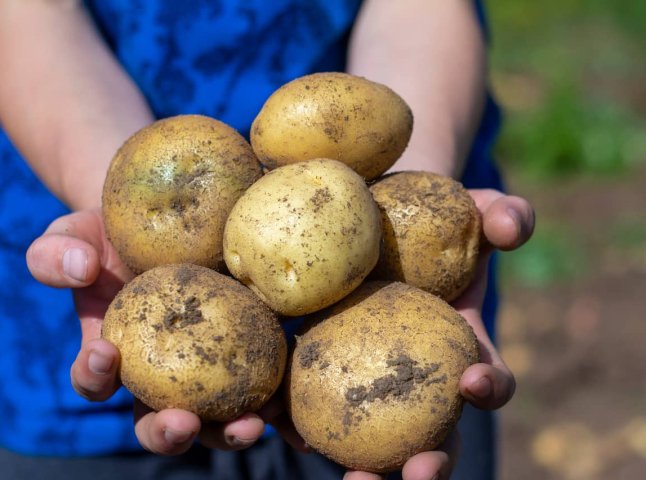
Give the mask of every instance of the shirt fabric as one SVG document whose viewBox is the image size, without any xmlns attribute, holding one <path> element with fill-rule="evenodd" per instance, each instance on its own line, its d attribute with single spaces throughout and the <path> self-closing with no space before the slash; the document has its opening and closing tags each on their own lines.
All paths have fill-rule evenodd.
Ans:
<svg viewBox="0 0 646 480">
<path fill-rule="evenodd" d="M 248 136 L 250 124 L 268 96 L 287 81 L 314 71 L 343 71 L 348 36 L 361 2 L 357 0 L 192 0 L 180 2 L 145 0 L 87 0 L 87 6 L 111 49 L 142 91 L 158 118 L 185 113 L 198 113 L 215 117 Z M 0 388 L 0 446 L 23 454 L 68 456 L 104 454 L 140 449 L 132 427 L 131 395 L 122 388 L 107 402 L 91 403 L 78 396 L 70 385 L 69 370 L 80 346 L 80 330 L 70 291 L 46 287 L 34 281 L 26 267 L 25 252 L 32 241 L 44 231 L 50 222 L 69 210 L 44 187 L 12 145 L 5 133 L 0 129 L 0 285 L 0 371 L 4 372 Z M 489 155 L 499 126 L 499 112 L 490 98 L 462 180 L 466 187 L 500 187 L 499 177 Z M 490 296 L 485 312 L 489 328 L 493 329 L 494 297 Z"/>
</svg>

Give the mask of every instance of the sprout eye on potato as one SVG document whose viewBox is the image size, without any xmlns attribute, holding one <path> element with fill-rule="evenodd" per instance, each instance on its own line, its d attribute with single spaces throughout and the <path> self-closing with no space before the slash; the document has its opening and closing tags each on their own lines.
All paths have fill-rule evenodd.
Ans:
<svg viewBox="0 0 646 480">
<path fill-rule="evenodd" d="M 386 86 L 360 77 L 338 72 L 326 72 L 303 76 L 284 85 L 273 93 L 264 105 L 253 123 L 251 131 L 251 144 L 260 161 L 270 169 L 297 162 L 318 158 L 336 159 L 348 165 L 367 180 L 374 179 L 390 168 L 405 150 L 412 132 L 413 118 L 410 108 L 400 96 Z"/>
<path fill-rule="evenodd" d="M 246 412 L 258 410 L 278 388 L 283 376 L 287 353 L 287 346 L 284 333 L 274 313 L 247 288 L 236 281 L 205 267 L 185 264 L 154 267 L 128 283 L 111 303 L 102 326 L 102 336 L 116 346 L 121 353 L 120 374 L 122 382 L 136 397 L 153 409 L 179 408 L 194 412 L 205 421 L 229 421 Z"/>
<path fill-rule="evenodd" d="M 464 291 L 473 279 L 477 265 L 481 230 L 481 217 L 476 205 L 466 189 L 456 180 L 429 172 L 409 171 L 387 175 L 370 186 L 371 193 L 379 206 L 382 217 L 384 240 L 381 256 L 373 274 L 375 279 L 405 282 L 433 293 L 451 302 Z"/>
<path fill-rule="evenodd" d="M 235 202 L 250 185 L 262 175 L 261 167 L 250 146 L 242 136 L 229 126 L 212 118 L 198 115 L 181 115 L 156 122 L 136 132 L 117 152 L 108 171 L 103 190 L 103 212 L 107 235 L 120 257 L 136 274 L 158 265 L 184 262 L 202 265 L 222 271 L 224 267 L 222 252 L 222 234 L 227 215 Z"/>
<path fill-rule="evenodd" d="M 224 257 L 229 270 L 233 275 L 252 289 L 273 309 L 283 315 L 292 316 L 310 313 L 338 301 L 359 285 L 373 268 L 378 258 L 381 235 L 381 222 L 378 209 L 363 179 L 346 165 L 335 160 L 320 159 L 284 166 L 270 172 L 250 187 L 234 206 L 225 226 L 224 237 Z"/>
<path fill-rule="evenodd" d="M 326 311 L 313 315 L 311 325 L 297 338 L 286 376 L 286 392 L 289 412 L 297 430 L 306 442 L 316 450 L 348 468 L 365 471 L 386 472 L 400 468 L 412 455 L 436 448 L 454 427 L 461 413 L 463 401 L 459 391 L 459 380 L 465 369 L 479 359 L 478 343 L 470 326 L 456 311 L 440 298 L 422 290 L 402 283 L 368 282 Z"/>
</svg>

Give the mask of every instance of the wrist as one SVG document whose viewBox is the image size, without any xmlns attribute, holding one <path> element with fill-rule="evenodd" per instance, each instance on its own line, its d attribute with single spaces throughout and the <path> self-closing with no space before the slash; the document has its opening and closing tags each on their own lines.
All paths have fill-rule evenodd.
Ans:
<svg viewBox="0 0 646 480">
<path fill-rule="evenodd" d="M 60 135 L 61 140 L 56 147 L 56 160 L 60 166 L 58 185 L 52 190 L 69 208 L 76 211 L 97 208 L 101 206 L 103 186 L 107 172 L 113 157 L 125 141 L 136 131 L 153 121 L 153 117 L 146 114 L 132 115 L 130 122 L 122 122 L 117 126 L 106 119 L 100 122 L 91 122 L 86 125 L 75 130 L 76 134 L 72 135 Z"/>
<path fill-rule="evenodd" d="M 433 142 L 434 139 L 428 138 L 422 146 L 420 142 L 412 142 L 401 157 L 391 169 L 391 171 L 401 171 L 405 170 L 424 171 L 431 172 L 457 179 L 461 177 L 464 165 L 464 160 L 461 151 L 457 146 L 456 142 L 447 136 L 446 140 Z"/>
</svg>

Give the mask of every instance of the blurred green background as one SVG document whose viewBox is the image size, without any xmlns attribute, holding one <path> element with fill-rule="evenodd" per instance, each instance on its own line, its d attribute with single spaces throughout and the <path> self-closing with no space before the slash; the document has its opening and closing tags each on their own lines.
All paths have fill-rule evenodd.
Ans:
<svg viewBox="0 0 646 480">
<path fill-rule="evenodd" d="M 499 326 L 499 343 L 502 354 L 516 376 L 518 387 L 514 399 L 501 410 L 501 480 L 636 480 L 646 473 L 646 398 L 644 297 L 646 293 L 646 0 L 544 0 L 540 2 L 492 0 L 487 3 L 492 33 L 491 54 L 491 79 L 494 92 L 505 113 L 504 128 L 496 150 L 510 192 L 529 198 L 537 213 L 537 227 L 534 236 L 521 250 L 500 254 L 502 297 Z"/>
<path fill-rule="evenodd" d="M 497 0 L 488 2 L 490 22 L 492 27 L 491 64 L 494 90 L 505 111 L 505 125 L 498 147 L 498 157 L 512 183 L 527 186 L 533 193 L 537 188 L 547 190 L 565 182 L 588 182 L 590 190 L 601 182 L 616 181 L 633 174 L 646 163 L 646 0 L 546 0 L 539 2 L 521 2 L 513 0 Z M 508 279 L 538 286 L 584 272 L 586 267 L 585 253 L 578 246 L 586 240 L 577 236 L 577 231 L 553 218 L 542 218 L 533 241 L 525 249 L 505 257 L 504 270 Z M 608 240 L 629 249 L 646 245 L 646 217 L 626 219 L 617 211 L 617 223 L 608 226 Z"/>
</svg>

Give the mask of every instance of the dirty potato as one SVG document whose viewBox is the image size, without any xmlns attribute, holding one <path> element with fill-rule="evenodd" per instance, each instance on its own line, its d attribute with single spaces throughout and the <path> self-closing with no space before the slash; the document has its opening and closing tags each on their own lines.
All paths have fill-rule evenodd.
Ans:
<svg viewBox="0 0 646 480">
<path fill-rule="evenodd" d="M 246 412 L 258 410 L 274 393 L 282 380 L 287 354 L 287 347 L 284 333 L 273 312 L 248 289 L 233 279 L 204 267 L 186 264 L 175 264 L 150 269 L 127 284 L 111 303 L 102 326 L 102 336 L 116 346 L 121 353 L 120 374 L 124 386 L 144 403 L 153 409 L 180 408 L 196 413 L 203 421 L 229 421 Z"/>
<path fill-rule="evenodd" d="M 182 115 L 155 122 L 135 133 L 118 151 L 112 161 L 104 184 L 103 195 L 103 213 L 107 235 L 120 257 L 136 274 L 158 265 L 186 262 L 223 270 L 222 237 L 226 217 L 235 202 L 249 186 L 262 175 L 261 167 L 248 143 L 234 129 L 215 119 L 198 115 Z"/>
<path fill-rule="evenodd" d="M 260 161 L 270 169 L 287 164 L 318 158 L 329 158 L 338 160 L 348 165 L 367 180 L 374 179 L 391 167 L 404 151 L 412 134 L 413 118 L 410 108 L 402 98 L 388 87 L 361 77 L 335 71 L 308 75 L 289 82 L 274 92 L 266 102 L 253 123 L 251 131 L 251 144 Z"/>
<path fill-rule="evenodd" d="M 463 403 L 459 390 L 459 380 L 465 369 L 479 359 L 478 343 L 470 326 L 452 307 L 434 295 L 403 283 L 367 282 L 336 305 L 313 316 L 307 328 L 297 338 L 286 376 L 286 393 L 289 412 L 297 431 L 309 445 L 319 452 L 350 469 L 375 472 L 386 472 L 400 468 L 411 455 L 436 448 L 454 427 L 461 414 Z"/>
<path fill-rule="evenodd" d="M 448 177 L 428 172 L 410 171 L 387 175 L 372 185 L 370 189 L 382 215 L 384 241 L 379 261 L 373 273 L 375 279 L 405 282 L 433 293 L 448 301 L 454 300 L 467 288 L 474 276 L 477 264 L 481 234 L 481 216 L 472 198 L 462 184 Z"/>
<path fill-rule="evenodd" d="M 357 287 L 373 268 L 378 258 L 381 235 L 381 223 L 378 209 L 363 179 L 343 163 L 326 158 L 281 167 L 268 173 L 248 189 L 233 208 L 225 226 L 224 237 L 224 257 L 229 270 L 234 276 L 253 290 L 273 309 L 282 315 L 295 316 L 316 311 L 337 301 Z"/>
</svg>

